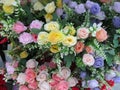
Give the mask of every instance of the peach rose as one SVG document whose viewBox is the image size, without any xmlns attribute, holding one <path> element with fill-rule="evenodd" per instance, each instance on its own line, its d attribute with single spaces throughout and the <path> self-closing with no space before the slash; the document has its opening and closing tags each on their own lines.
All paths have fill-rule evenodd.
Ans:
<svg viewBox="0 0 120 90">
<path fill-rule="evenodd" d="M 74 48 L 75 48 L 75 52 L 78 53 L 82 52 L 84 48 L 84 43 L 80 42 L 77 42 L 77 43 Z"/>
<path fill-rule="evenodd" d="M 92 66 L 95 62 L 95 61 L 94 57 L 90 54 L 85 54 L 84 53 L 83 58 L 82 60 L 85 65 Z"/>
<path fill-rule="evenodd" d="M 33 83 L 29 83 L 28 86 L 30 89 L 36 90 L 38 86 L 37 82 L 35 80 Z"/>
<path fill-rule="evenodd" d="M 74 77 L 70 77 L 68 80 L 69 87 L 71 87 L 75 86 L 78 82 L 78 80 Z"/>
<path fill-rule="evenodd" d="M 33 83 L 35 80 L 36 74 L 34 70 L 32 69 L 26 69 L 25 73 L 26 75 L 26 79 L 25 77 L 26 82 L 31 83 Z"/>
<path fill-rule="evenodd" d="M 27 86 L 23 85 L 19 87 L 19 90 L 29 90 L 29 88 Z"/>
<path fill-rule="evenodd" d="M 97 31 L 96 34 L 96 39 L 100 42 L 101 42 L 105 41 L 108 37 L 107 33 L 102 27 L 102 29 Z"/>
<path fill-rule="evenodd" d="M 89 31 L 87 28 L 79 28 L 77 31 L 77 36 L 82 39 L 86 39 L 88 37 L 90 32 Z"/>
<path fill-rule="evenodd" d="M 45 71 L 41 71 L 37 77 L 36 78 L 37 81 L 42 82 L 46 80 L 47 80 L 48 76 L 48 73 Z"/>
<path fill-rule="evenodd" d="M 85 49 L 87 53 L 93 53 L 94 52 L 92 47 L 88 46 L 86 46 Z"/>
<path fill-rule="evenodd" d="M 69 89 L 69 85 L 67 81 L 61 81 L 56 85 L 55 90 L 68 90 Z"/>
<path fill-rule="evenodd" d="M 71 70 L 70 69 L 66 67 L 62 67 L 61 70 L 61 72 L 60 73 L 63 78 L 66 79 L 71 75 Z"/>
</svg>

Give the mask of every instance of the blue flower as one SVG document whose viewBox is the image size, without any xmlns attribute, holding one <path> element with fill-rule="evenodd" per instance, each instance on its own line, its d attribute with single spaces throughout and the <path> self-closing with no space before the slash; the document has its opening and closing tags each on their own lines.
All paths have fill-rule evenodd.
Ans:
<svg viewBox="0 0 120 90">
<path fill-rule="evenodd" d="M 86 12 L 86 10 L 84 6 L 84 4 L 80 4 L 75 7 L 75 11 L 77 14 L 81 14 L 85 12 Z"/>
<path fill-rule="evenodd" d="M 102 57 L 98 56 L 99 57 L 95 57 L 95 62 L 93 66 L 93 67 L 98 68 L 100 68 L 104 66 L 104 59 Z"/>
<path fill-rule="evenodd" d="M 94 2 L 91 1 L 87 1 L 85 4 L 86 8 L 89 9 L 93 6 Z"/>
<path fill-rule="evenodd" d="M 115 12 L 120 13 L 120 2 L 114 2 L 113 9 Z"/>
<path fill-rule="evenodd" d="M 85 78 L 86 78 L 87 73 L 83 71 L 81 71 L 80 74 L 80 78 L 84 79 Z"/>
<path fill-rule="evenodd" d="M 100 88 L 96 87 L 98 88 L 94 88 L 91 90 L 100 90 Z"/>
<path fill-rule="evenodd" d="M 90 13 L 92 13 L 94 15 L 100 12 L 101 10 L 101 8 L 99 4 L 98 3 L 94 3 L 91 7 L 90 9 Z"/>
<path fill-rule="evenodd" d="M 72 0 L 63 0 L 63 3 L 67 4 Z"/>
<path fill-rule="evenodd" d="M 117 28 L 120 28 L 120 17 L 116 17 L 118 16 L 114 17 L 112 21 L 114 26 Z"/>
<path fill-rule="evenodd" d="M 99 84 L 97 80 L 93 79 L 94 80 L 89 80 L 88 83 L 88 87 L 91 88 L 95 88 L 99 86 Z"/>
<path fill-rule="evenodd" d="M 77 6 L 77 2 L 73 1 L 70 1 L 68 5 L 69 5 L 70 8 L 75 8 Z"/>
<path fill-rule="evenodd" d="M 113 79 L 115 83 L 120 83 L 120 76 L 116 76 L 118 77 L 114 77 Z"/>
</svg>

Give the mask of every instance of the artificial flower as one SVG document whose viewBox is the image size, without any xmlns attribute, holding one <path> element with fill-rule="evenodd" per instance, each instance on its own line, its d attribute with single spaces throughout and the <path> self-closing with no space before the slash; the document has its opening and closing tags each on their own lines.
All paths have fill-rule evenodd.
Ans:
<svg viewBox="0 0 120 90">
<path fill-rule="evenodd" d="M 11 6 L 3 5 L 3 11 L 7 14 L 12 14 L 14 11 L 14 6 L 10 5 Z"/>
<path fill-rule="evenodd" d="M 46 23 L 47 22 L 48 22 L 52 20 L 53 18 L 54 17 L 50 14 L 48 12 L 45 16 Z"/>
<path fill-rule="evenodd" d="M 33 20 L 30 25 L 30 29 L 41 29 L 43 25 L 43 22 L 38 20 Z"/>
<path fill-rule="evenodd" d="M 77 35 L 80 39 L 84 39 L 88 38 L 90 32 L 89 31 L 87 28 L 79 28 L 77 31 Z"/>
<path fill-rule="evenodd" d="M 56 53 L 60 51 L 60 47 L 57 45 L 53 45 L 50 47 L 50 51 L 53 53 Z"/>
<path fill-rule="evenodd" d="M 37 61 L 34 59 L 29 59 L 26 63 L 26 67 L 29 68 L 35 68 L 37 65 Z"/>
<path fill-rule="evenodd" d="M 74 48 L 75 48 L 75 52 L 78 53 L 82 52 L 84 48 L 84 43 L 80 42 L 77 42 L 77 43 Z"/>
<path fill-rule="evenodd" d="M 58 8 L 62 8 L 63 6 L 62 0 L 57 0 L 56 5 Z"/>
<path fill-rule="evenodd" d="M 20 58 L 27 58 L 28 57 L 28 53 L 25 51 L 24 51 L 20 53 Z"/>
<path fill-rule="evenodd" d="M 17 82 L 20 84 L 25 84 L 25 77 L 26 77 L 25 73 L 19 73 L 19 74 L 17 78 Z"/>
<path fill-rule="evenodd" d="M 69 25 L 67 26 L 65 26 L 63 30 L 64 33 L 66 34 L 75 35 L 76 31 L 74 27 Z"/>
</svg>

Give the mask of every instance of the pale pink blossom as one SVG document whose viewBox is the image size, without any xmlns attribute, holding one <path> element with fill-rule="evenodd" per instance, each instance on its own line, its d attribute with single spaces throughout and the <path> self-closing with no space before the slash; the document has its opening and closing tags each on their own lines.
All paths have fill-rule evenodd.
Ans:
<svg viewBox="0 0 120 90">
<path fill-rule="evenodd" d="M 59 82 L 60 81 L 64 79 L 60 74 L 56 73 L 52 75 L 52 79 Z"/>
<path fill-rule="evenodd" d="M 46 80 L 47 80 L 48 76 L 48 73 L 46 71 L 42 71 L 38 74 L 40 75 L 37 75 L 36 80 L 40 82 L 42 82 Z"/>
<path fill-rule="evenodd" d="M 34 59 L 29 59 L 26 63 L 26 67 L 29 68 L 35 68 L 37 65 L 37 61 Z"/>
<path fill-rule="evenodd" d="M 8 74 L 13 74 L 15 70 L 15 69 L 12 65 L 12 64 L 7 62 L 6 65 L 6 69 Z"/>
<path fill-rule="evenodd" d="M 79 28 L 77 31 L 77 36 L 82 39 L 84 39 L 88 38 L 90 32 L 89 31 L 87 28 Z"/>
<path fill-rule="evenodd" d="M 26 77 L 25 73 L 20 73 L 17 78 L 17 82 L 20 84 L 25 84 L 25 77 Z"/>
<path fill-rule="evenodd" d="M 75 86 L 78 82 L 78 80 L 74 77 L 70 77 L 68 80 L 69 87 L 71 87 Z"/>
<path fill-rule="evenodd" d="M 38 84 L 39 89 L 42 90 L 51 90 L 51 88 L 48 82 L 44 81 L 43 82 Z"/>
<path fill-rule="evenodd" d="M 62 66 L 61 71 L 60 73 L 63 78 L 66 79 L 71 75 L 71 70 L 67 67 L 63 67 Z"/>
<path fill-rule="evenodd" d="M 27 86 L 23 85 L 22 84 L 19 88 L 19 90 L 29 90 L 29 88 Z"/>
<path fill-rule="evenodd" d="M 36 90 L 38 86 L 37 82 L 35 80 L 33 83 L 29 83 L 28 86 L 30 89 Z"/>
<path fill-rule="evenodd" d="M 31 24 L 30 25 L 30 29 L 34 28 L 37 29 L 41 29 L 43 25 L 43 22 L 38 20 L 33 20 Z"/>
</svg>

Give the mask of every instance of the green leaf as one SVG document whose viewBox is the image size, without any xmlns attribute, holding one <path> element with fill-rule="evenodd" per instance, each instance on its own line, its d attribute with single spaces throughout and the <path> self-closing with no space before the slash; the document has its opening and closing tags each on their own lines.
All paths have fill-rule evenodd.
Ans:
<svg viewBox="0 0 120 90">
<path fill-rule="evenodd" d="M 68 54 L 70 55 L 64 56 L 64 62 L 65 62 L 67 67 L 70 67 L 75 58 L 76 57 L 72 54 Z"/>
<path fill-rule="evenodd" d="M 107 52 L 111 55 L 115 55 L 115 53 L 114 49 L 110 50 Z"/>
<path fill-rule="evenodd" d="M 119 46 L 119 42 L 118 39 L 120 36 L 120 35 L 115 34 L 114 36 L 113 43 L 115 48 L 117 48 Z"/>
<path fill-rule="evenodd" d="M 31 32 L 35 34 L 39 34 L 40 30 L 41 29 L 37 29 L 33 28 L 32 30 L 31 28 Z"/>
<path fill-rule="evenodd" d="M 114 59 L 114 56 L 108 53 L 106 55 L 106 61 L 109 66 L 113 66 L 112 65 Z"/>
</svg>

